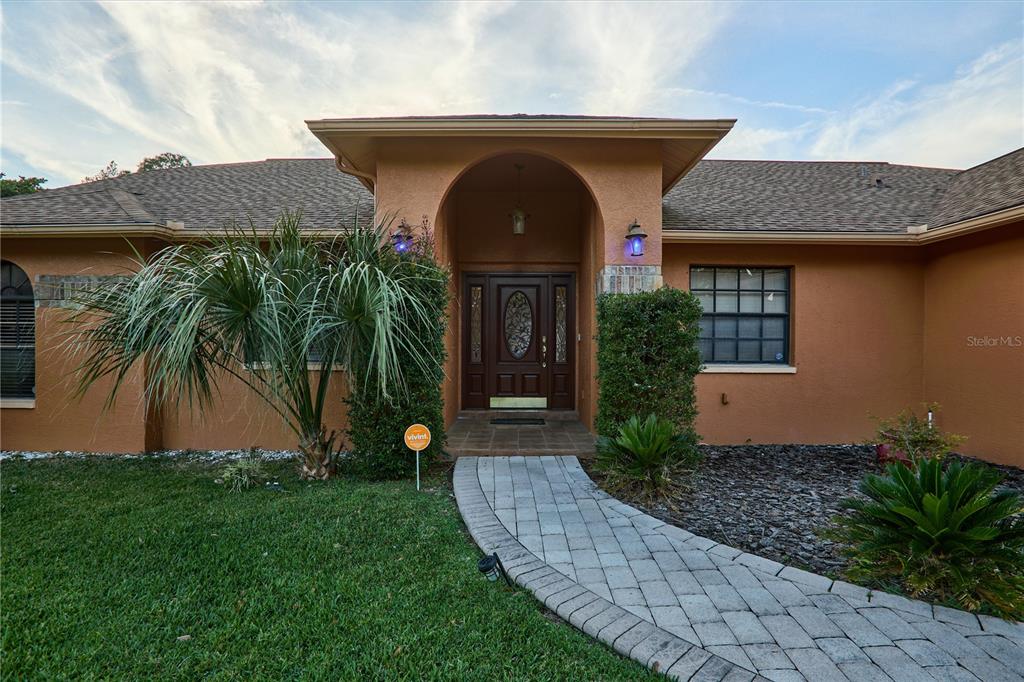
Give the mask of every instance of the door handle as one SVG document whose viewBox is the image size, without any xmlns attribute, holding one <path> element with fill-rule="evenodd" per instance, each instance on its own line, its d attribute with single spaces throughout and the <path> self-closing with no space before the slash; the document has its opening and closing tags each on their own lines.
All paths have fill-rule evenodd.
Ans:
<svg viewBox="0 0 1024 682">
<path fill-rule="evenodd" d="M 547 346 L 546 344 L 547 342 L 546 336 L 542 335 L 541 339 L 542 345 L 541 354 L 542 358 L 542 362 L 541 364 L 542 368 L 546 368 L 547 364 L 546 362 Z"/>
</svg>

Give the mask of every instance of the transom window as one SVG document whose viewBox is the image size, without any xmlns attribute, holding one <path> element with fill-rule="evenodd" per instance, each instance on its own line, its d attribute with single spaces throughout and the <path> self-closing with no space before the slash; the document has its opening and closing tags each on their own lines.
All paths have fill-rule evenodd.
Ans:
<svg viewBox="0 0 1024 682">
<path fill-rule="evenodd" d="M 789 364 L 790 269 L 786 268 L 765 268 L 726 266 L 693 266 L 690 272 L 690 289 L 700 302 L 704 310 L 700 323 L 700 350 L 703 363 Z"/>
<path fill-rule="evenodd" d="M 33 289 L 28 277 L 22 269 L 10 261 L 2 260 L 0 264 L 0 398 L 11 399 L 31 399 L 35 397 L 35 315 Z"/>
</svg>

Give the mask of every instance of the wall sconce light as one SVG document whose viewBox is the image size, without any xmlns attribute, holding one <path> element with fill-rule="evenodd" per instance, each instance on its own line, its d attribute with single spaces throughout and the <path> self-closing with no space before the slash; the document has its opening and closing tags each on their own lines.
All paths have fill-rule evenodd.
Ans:
<svg viewBox="0 0 1024 682">
<path fill-rule="evenodd" d="M 512 588 L 513 584 L 498 556 L 496 552 L 480 559 L 478 563 L 478 570 L 491 582 L 496 582 L 499 576 L 504 577 L 508 585 Z"/>
<path fill-rule="evenodd" d="M 407 222 L 403 219 L 397 229 L 391 236 L 391 242 L 395 252 L 401 255 L 407 252 L 411 249 L 414 239 L 411 233 L 411 229 Z"/>
<path fill-rule="evenodd" d="M 644 245 L 647 235 L 642 229 L 636 218 L 629 226 L 626 237 L 627 246 L 629 255 L 636 257 L 644 255 Z"/>
</svg>

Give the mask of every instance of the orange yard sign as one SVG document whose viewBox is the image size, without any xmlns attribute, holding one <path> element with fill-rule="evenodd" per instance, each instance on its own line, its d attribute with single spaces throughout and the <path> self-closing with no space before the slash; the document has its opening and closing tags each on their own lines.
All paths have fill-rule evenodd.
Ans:
<svg viewBox="0 0 1024 682">
<path fill-rule="evenodd" d="M 404 436 L 404 441 L 408 448 L 416 452 L 416 489 L 420 491 L 420 452 L 429 446 L 431 439 L 431 435 L 429 430 L 426 426 L 417 423 L 410 426 L 406 429 Z"/>
<path fill-rule="evenodd" d="M 405 443 L 408 448 L 417 452 L 424 450 L 429 446 L 431 439 L 431 435 L 429 429 L 425 426 L 421 424 L 413 424 L 406 429 L 404 436 Z"/>
</svg>

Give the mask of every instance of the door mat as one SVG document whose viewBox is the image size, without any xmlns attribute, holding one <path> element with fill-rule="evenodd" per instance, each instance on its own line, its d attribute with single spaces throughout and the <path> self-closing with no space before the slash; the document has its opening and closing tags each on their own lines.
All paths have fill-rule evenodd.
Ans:
<svg viewBox="0 0 1024 682">
<path fill-rule="evenodd" d="M 546 421 L 541 418 L 495 418 L 490 420 L 490 424 L 495 425 L 545 425 Z"/>
</svg>

